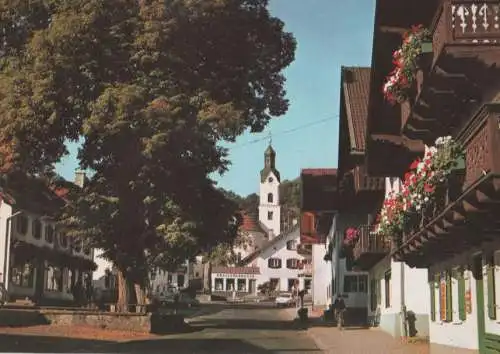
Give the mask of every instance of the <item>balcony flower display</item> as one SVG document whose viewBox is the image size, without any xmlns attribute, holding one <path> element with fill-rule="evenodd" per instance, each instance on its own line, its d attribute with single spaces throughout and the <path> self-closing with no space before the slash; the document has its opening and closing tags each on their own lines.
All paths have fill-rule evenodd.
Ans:
<svg viewBox="0 0 500 354">
<path fill-rule="evenodd" d="M 383 87 L 383 93 L 386 100 L 393 104 L 402 102 L 408 98 L 408 93 L 414 81 L 417 68 L 416 59 L 423 51 L 427 49 L 425 44 L 431 42 L 431 33 L 421 25 L 413 27 L 403 35 L 403 41 L 401 47 L 393 52 L 393 63 L 395 67 L 391 73 L 389 74 Z"/>
<path fill-rule="evenodd" d="M 458 163 L 464 156 L 461 147 L 448 136 L 439 138 L 435 141 L 435 146 L 428 148 L 423 158 L 415 160 L 411 165 L 409 170 L 405 175 L 399 192 L 389 194 L 383 204 L 379 217 L 379 233 L 392 237 L 396 237 L 402 234 L 406 224 L 412 220 L 412 215 L 431 207 L 435 202 L 437 191 L 445 187 L 452 171 L 457 167 Z"/>
<path fill-rule="evenodd" d="M 354 246 L 357 241 L 358 241 L 360 233 L 359 229 L 358 229 L 354 227 L 348 227 L 350 228 L 346 229 L 344 237 L 344 245 L 349 246 Z"/>
</svg>

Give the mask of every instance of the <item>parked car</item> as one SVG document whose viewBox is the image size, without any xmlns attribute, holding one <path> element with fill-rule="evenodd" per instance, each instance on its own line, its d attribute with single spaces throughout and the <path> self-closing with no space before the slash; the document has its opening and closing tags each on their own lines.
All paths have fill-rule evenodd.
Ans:
<svg viewBox="0 0 500 354">
<path fill-rule="evenodd" d="M 292 295 L 291 293 L 282 293 L 276 296 L 275 303 L 277 307 L 287 307 L 294 306 L 296 303 L 295 299 Z"/>
</svg>

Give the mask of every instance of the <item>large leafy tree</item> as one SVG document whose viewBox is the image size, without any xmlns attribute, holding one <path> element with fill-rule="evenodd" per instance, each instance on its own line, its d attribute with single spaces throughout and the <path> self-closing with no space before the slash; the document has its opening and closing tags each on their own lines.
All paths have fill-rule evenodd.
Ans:
<svg viewBox="0 0 500 354">
<path fill-rule="evenodd" d="M 121 276 L 141 286 L 150 265 L 174 266 L 176 262 L 234 233 L 233 217 L 235 208 L 207 176 L 214 172 L 224 173 L 228 165 L 226 151 L 217 144 L 222 140 L 232 141 L 245 130 L 261 131 L 272 117 L 284 114 L 287 109 L 282 71 L 294 58 L 295 42 L 292 35 L 284 31 L 282 21 L 269 15 L 267 0 L 8 0 L 0 2 L 0 17 L 2 26 L 0 88 L 0 159 L 3 170 L 16 168 L 33 173 L 44 173 L 66 153 L 65 141 L 82 138 L 84 142 L 79 154 L 81 165 L 94 171 L 89 183 L 75 196 L 63 219 L 77 233 L 84 233 L 96 245 L 105 249 L 109 258 L 116 264 Z"/>
</svg>

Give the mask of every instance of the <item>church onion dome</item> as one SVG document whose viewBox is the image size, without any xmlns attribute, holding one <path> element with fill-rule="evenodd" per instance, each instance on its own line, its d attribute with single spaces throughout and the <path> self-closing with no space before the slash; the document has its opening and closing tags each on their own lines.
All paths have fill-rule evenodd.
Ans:
<svg viewBox="0 0 500 354">
<path fill-rule="evenodd" d="M 261 183 L 264 183 L 266 179 L 269 175 L 272 172 L 275 176 L 278 182 L 280 182 L 280 174 L 278 170 L 276 169 L 275 165 L 276 153 L 274 149 L 272 147 L 270 143 L 264 153 L 264 168 L 260 171 L 261 177 Z"/>
<path fill-rule="evenodd" d="M 275 156 L 276 154 L 275 150 L 273 149 L 271 145 L 269 145 L 267 149 L 265 151 L 265 155 L 268 156 Z"/>
</svg>

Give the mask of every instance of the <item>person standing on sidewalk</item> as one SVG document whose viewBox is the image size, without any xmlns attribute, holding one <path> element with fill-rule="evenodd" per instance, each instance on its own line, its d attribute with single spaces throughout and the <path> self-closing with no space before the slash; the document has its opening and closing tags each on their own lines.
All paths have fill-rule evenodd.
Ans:
<svg viewBox="0 0 500 354">
<path fill-rule="evenodd" d="M 343 328 L 344 317 L 344 313 L 346 309 L 346 306 L 342 296 L 338 295 L 333 305 L 333 309 L 334 309 L 338 328 L 341 329 Z"/>
</svg>

